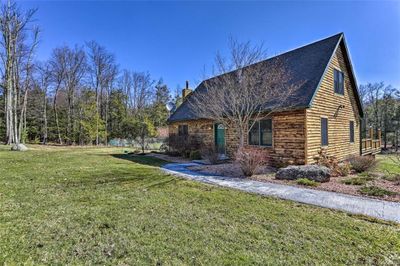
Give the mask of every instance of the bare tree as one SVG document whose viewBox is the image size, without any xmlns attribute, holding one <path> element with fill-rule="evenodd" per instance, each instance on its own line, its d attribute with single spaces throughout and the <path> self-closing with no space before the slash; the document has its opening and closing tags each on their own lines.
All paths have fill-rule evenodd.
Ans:
<svg viewBox="0 0 400 266">
<path fill-rule="evenodd" d="M 26 126 L 26 110 L 29 87 L 31 86 L 32 62 L 33 55 L 38 42 L 38 36 L 39 30 L 35 27 L 31 28 L 32 18 L 36 11 L 35 9 L 30 9 L 25 13 L 21 12 L 16 3 L 9 1 L 5 4 L 2 4 L 0 12 L 0 29 L 2 37 L 1 44 L 2 48 L 1 55 L 4 67 L 3 69 L 5 82 L 4 83 L 5 95 L 6 128 L 7 144 L 15 144 L 18 150 L 21 139 L 22 132 Z M 29 32 L 33 32 L 33 37 L 29 37 Z"/>
<path fill-rule="evenodd" d="M 75 118 L 74 120 L 75 112 L 75 98 L 81 82 L 86 70 L 86 58 L 85 53 L 82 48 L 76 46 L 73 50 L 69 48 L 65 49 L 65 56 L 66 68 L 65 75 L 64 86 L 67 92 L 68 113 L 67 118 L 67 130 L 68 144 L 75 141 Z"/>
<path fill-rule="evenodd" d="M 89 68 L 91 80 L 92 87 L 94 88 L 96 94 L 97 120 L 100 117 L 106 117 L 106 111 L 108 104 L 108 98 L 110 86 L 114 81 L 117 74 L 117 68 L 114 55 L 108 52 L 104 47 L 93 41 L 86 43 L 89 50 Z M 98 145 L 100 141 L 99 136 L 99 121 L 97 121 L 97 130 L 96 145 Z"/>
<path fill-rule="evenodd" d="M 49 59 L 51 77 L 50 77 L 53 89 L 53 110 L 54 114 L 58 140 L 59 144 L 63 143 L 60 130 L 60 126 L 59 119 L 57 101 L 60 90 L 62 89 L 63 83 L 65 79 L 67 66 L 66 65 L 65 52 L 63 51 L 67 48 L 62 47 L 60 48 L 55 48 L 52 53 L 50 60 Z"/>
<path fill-rule="evenodd" d="M 42 105 L 43 103 L 42 116 L 42 124 L 43 122 L 42 131 L 42 144 L 47 144 L 48 136 L 48 126 L 47 111 L 48 113 L 47 107 L 48 99 L 47 95 L 48 93 L 48 89 L 50 85 L 51 73 L 50 68 L 50 64 L 47 62 L 43 63 L 38 63 L 37 65 L 38 75 L 36 80 L 37 84 L 38 87 L 42 90 L 43 94 Z"/>
<path fill-rule="evenodd" d="M 265 57 L 265 51 L 262 45 L 254 46 L 249 42 L 244 43 L 240 43 L 235 40 L 230 39 L 229 45 L 230 55 L 229 61 L 218 53 L 215 59 L 215 70 L 222 74 L 216 77 L 204 81 L 194 93 L 189 97 L 188 102 L 199 117 L 210 119 L 224 124 L 238 133 L 239 139 L 239 148 L 245 144 L 245 139 L 257 120 L 270 116 L 272 113 L 281 109 L 291 95 L 294 90 L 298 88 L 301 84 L 293 84 L 288 82 L 291 78 L 291 74 L 285 67 L 285 62 L 276 59 L 260 62 L 259 61 Z"/>
<path fill-rule="evenodd" d="M 119 80 L 119 86 L 122 91 L 127 95 L 127 110 L 132 110 L 133 114 L 141 111 L 148 106 L 154 95 L 154 81 L 151 77 L 149 73 L 124 70 L 122 75 Z"/>
</svg>

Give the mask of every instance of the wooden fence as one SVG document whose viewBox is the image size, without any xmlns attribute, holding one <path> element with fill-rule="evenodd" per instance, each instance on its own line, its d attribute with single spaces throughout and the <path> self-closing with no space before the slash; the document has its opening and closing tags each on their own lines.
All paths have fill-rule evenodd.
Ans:
<svg viewBox="0 0 400 266">
<path fill-rule="evenodd" d="M 361 144 L 361 154 L 364 155 L 374 155 L 381 152 L 381 131 L 379 128 L 377 132 L 377 137 L 375 140 L 374 136 L 373 127 L 369 128 L 367 137 L 369 138 L 362 139 Z"/>
</svg>

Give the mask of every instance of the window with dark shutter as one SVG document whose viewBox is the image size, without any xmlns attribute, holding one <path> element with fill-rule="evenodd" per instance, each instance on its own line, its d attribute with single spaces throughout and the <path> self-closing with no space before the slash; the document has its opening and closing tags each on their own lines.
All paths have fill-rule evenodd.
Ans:
<svg viewBox="0 0 400 266">
<path fill-rule="evenodd" d="M 326 118 L 321 118 L 321 145 L 324 146 L 328 146 L 328 119 Z"/>
<path fill-rule="evenodd" d="M 340 71 L 336 69 L 334 69 L 334 92 L 338 94 L 344 95 L 344 76 L 343 72 Z"/>
<path fill-rule="evenodd" d="M 350 143 L 354 143 L 354 121 L 350 121 Z"/>
</svg>

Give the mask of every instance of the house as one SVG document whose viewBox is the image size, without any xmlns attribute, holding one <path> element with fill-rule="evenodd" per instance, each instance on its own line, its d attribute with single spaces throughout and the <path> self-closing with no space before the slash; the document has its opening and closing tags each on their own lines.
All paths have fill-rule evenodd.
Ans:
<svg viewBox="0 0 400 266">
<path fill-rule="evenodd" d="M 268 160 L 272 164 L 280 162 L 299 164 L 305 164 L 314 163 L 321 149 L 325 150 L 327 154 L 342 160 L 354 155 L 379 152 L 381 142 L 373 140 L 372 133 L 369 139 L 361 140 L 361 124 L 363 113 L 355 75 L 344 35 L 341 33 L 287 52 L 255 64 L 262 64 L 266 66 L 274 60 L 285 62 L 285 67 L 290 70 L 293 75 L 292 80 L 303 80 L 302 85 L 292 92 L 291 99 L 280 111 L 272 114 L 268 118 L 258 122 L 251 131 L 246 141 L 246 147 L 262 150 Z M 238 148 L 238 137 L 233 130 L 216 121 L 199 117 L 185 98 L 195 97 L 197 91 L 203 90 L 204 80 L 192 94 L 187 86 L 183 91 L 184 101 L 169 118 L 169 135 L 186 135 L 201 138 L 205 145 L 216 145 L 220 151 L 228 156 L 232 156 Z M 259 137 L 262 127 L 264 138 Z"/>
</svg>

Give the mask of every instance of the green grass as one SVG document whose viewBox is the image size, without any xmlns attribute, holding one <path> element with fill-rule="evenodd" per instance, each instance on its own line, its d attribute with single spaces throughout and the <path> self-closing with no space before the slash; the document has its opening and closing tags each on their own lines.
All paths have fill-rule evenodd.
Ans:
<svg viewBox="0 0 400 266">
<path fill-rule="evenodd" d="M 364 185 L 369 181 L 373 180 L 373 177 L 365 176 L 366 177 L 360 176 L 359 177 L 355 177 L 346 179 L 341 182 L 347 185 Z"/>
<path fill-rule="evenodd" d="M 395 173 L 400 174 L 400 161 L 397 161 L 394 157 L 393 155 L 379 155 L 377 156 L 378 164 L 376 170 L 377 170 L 386 174 L 386 173 L 390 173 L 395 174 Z"/>
<path fill-rule="evenodd" d="M 315 187 L 319 185 L 319 183 L 313 180 L 312 180 L 305 178 L 300 178 L 296 180 L 297 184 L 306 186 L 310 186 Z"/>
<path fill-rule="evenodd" d="M 363 195 L 373 196 L 382 197 L 386 195 L 391 196 L 389 195 L 394 195 L 397 193 L 375 186 L 365 186 L 359 189 L 360 193 L 365 194 Z"/>
<path fill-rule="evenodd" d="M 175 265 L 200 264 L 205 265 L 259 264 L 286 265 L 297 264 L 400 264 L 400 226 L 362 217 L 277 199 L 265 197 L 188 181 L 164 174 L 156 166 L 165 162 L 144 157 L 124 154 L 122 148 L 87 148 L 41 148 L 37 146 L 27 152 L 9 152 L 8 147 L 0 146 L 0 264 L 92 264 L 113 265 L 120 264 L 153 265 L 160 264 Z"/>
</svg>

